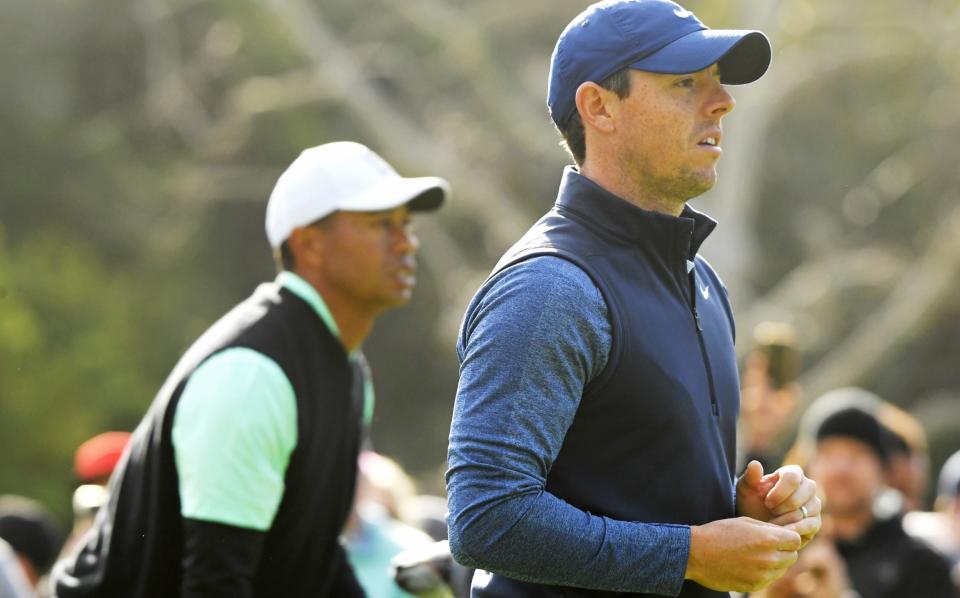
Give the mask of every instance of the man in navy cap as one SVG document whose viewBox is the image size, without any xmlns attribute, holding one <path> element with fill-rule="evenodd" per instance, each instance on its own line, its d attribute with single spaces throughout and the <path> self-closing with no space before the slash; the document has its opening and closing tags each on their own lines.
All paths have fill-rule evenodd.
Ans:
<svg viewBox="0 0 960 598">
<path fill-rule="evenodd" d="M 460 563 L 483 570 L 474 579 L 473 596 L 598 596 L 611 592 L 686 596 L 725 596 L 728 591 L 757 591 L 782 574 L 821 526 L 815 484 L 795 465 L 766 475 L 756 462 L 735 482 L 735 440 L 739 395 L 732 312 L 724 286 L 697 250 L 716 223 L 685 204 L 714 185 L 722 138 L 721 120 L 735 105 L 724 84 L 750 83 L 766 72 L 772 54 L 767 38 L 757 31 L 711 31 L 690 12 L 668 0 L 619 0 L 596 3 L 574 19 L 561 34 L 553 54 L 548 90 L 549 111 L 577 166 L 565 169 L 556 204 L 501 260 L 468 307 L 458 342 L 461 373 L 451 429 L 447 476 L 451 551 Z"/>
</svg>

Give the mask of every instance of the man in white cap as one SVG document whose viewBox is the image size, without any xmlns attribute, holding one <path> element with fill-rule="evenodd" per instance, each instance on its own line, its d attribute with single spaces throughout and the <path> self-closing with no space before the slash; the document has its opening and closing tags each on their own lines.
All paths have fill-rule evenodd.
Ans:
<svg viewBox="0 0 960 598">
<path fill-rule="evenodd" d="M 350 510 L 363 425 L 372 409 L 372 388 L 360 347 L 380 313 L 408 302 L 415 283 L 417 241 L 410 228 L 410 212 L 437 209 L 449 193 L 447 182 L 437 177 L 404 178 L 370 149 L 353 142 L 336 142 L 305 150 L 279 179 L 267 206 L 266 231 L 281 271 L 274 282 L 262 286 L 205 332 L 176 365 L 137 430 L 111 481 L 109 502 L 99 512 L 92 532 L 69 559 L 58 566 L 54 576 L 58 596 L 190 597 L 363 596 L 337 539 Z"/>
</svg>

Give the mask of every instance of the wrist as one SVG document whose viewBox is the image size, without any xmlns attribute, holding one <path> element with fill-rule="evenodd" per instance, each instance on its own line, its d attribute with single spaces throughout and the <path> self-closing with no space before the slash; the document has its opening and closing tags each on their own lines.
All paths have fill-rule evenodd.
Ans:
<svg viewBox="0 0 960 598">
<path fill-rule="evenodd" d="M 699 526 L 689 526 L 690 536 L 687 563 L 684 575 L 684 579 L 688 579 L 696 581 L 699 577 L 699 554 L 701 549 L 702 537 L 702 531 Z"/>
</svg>

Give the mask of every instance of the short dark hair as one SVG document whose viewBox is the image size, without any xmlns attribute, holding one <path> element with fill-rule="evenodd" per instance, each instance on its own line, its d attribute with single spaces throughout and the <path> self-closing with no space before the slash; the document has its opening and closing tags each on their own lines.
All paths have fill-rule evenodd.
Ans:
<svg viewBox="0 0 960 598">
<path fill-rule="evenodd" d="M 287 271 L 294 271 L 296 263 L 295 257 L 290 247 L 288 240 L 284 240 L 281 244 L 279 248 L 275 248 L 273 252 L 273 258 L 278 272 Z M 324 216 L 302 227 L 303 228 L 321 226 L 326 226 L 330 221 L 332 213 Z"/>
<path fill-rule="evenodd" d="M 279 248 L 274 249 L 273 256 L 276 267 L 278 272 L 287 271 L 293 271 L 295 267 L 295 259 L 291 250 L 288 242 L 284 241 Z"/>
<path fill-rule="evenodd" d="M 576 110 L 565 126 L 559 131 L 563 138 L 563 145 L 578 166 L 582 165 L 586 157 L 585 133 L 583 123 L 579 114 Z M 630 92 L 630 86 L 629 67 L 624 67 L 601 80 L 598 84 L 603 88 L 615 92 L 620 99 L 627 97 Z"/>
</svg>

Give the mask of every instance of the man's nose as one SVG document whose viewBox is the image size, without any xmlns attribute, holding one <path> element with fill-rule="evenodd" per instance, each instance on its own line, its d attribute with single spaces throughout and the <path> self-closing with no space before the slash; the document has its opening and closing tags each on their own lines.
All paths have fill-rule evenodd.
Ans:
<svg viewBox="0 0 960 598">
<path fill-rule="evenodd" d="M 405 226 L 398 229 L 394 238 L 393 249 L 399 253 L 410 254 L 416 253 L 419 248 L 420 244 L 419 238 L 409 226 Z"/>
<path fill-rule="evenodd" d="M 722 84 L 717 81 L 716 88 L 707 107 L 707 111 L 710 116 L 714 118 L 718 118 L 730 113 L 735 108 L 736 102 L 734 98 Z"/>
</svg>

